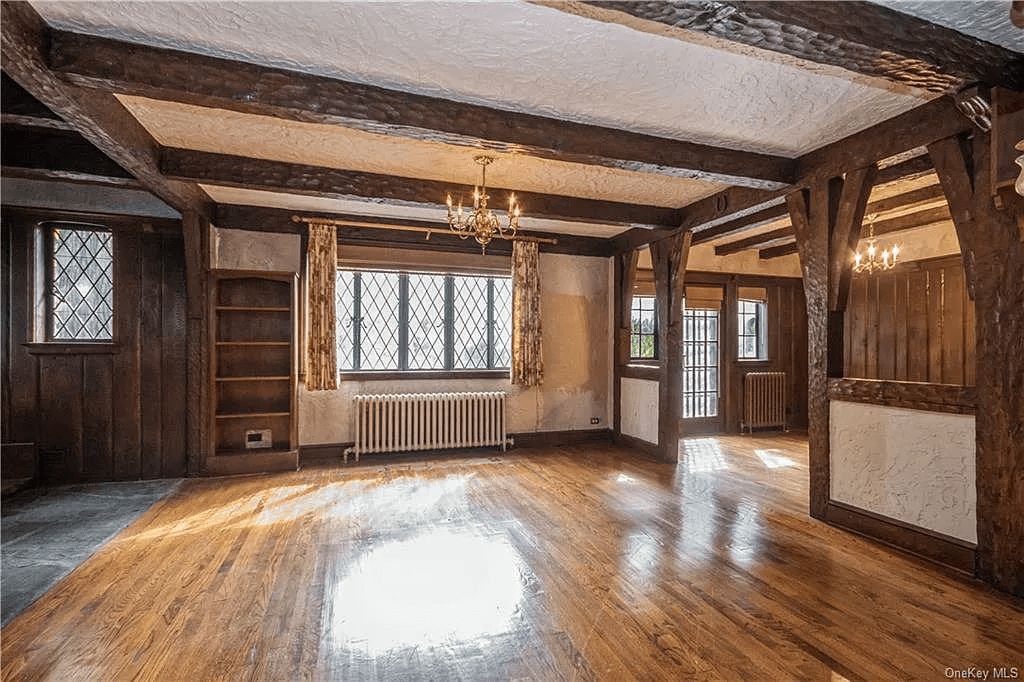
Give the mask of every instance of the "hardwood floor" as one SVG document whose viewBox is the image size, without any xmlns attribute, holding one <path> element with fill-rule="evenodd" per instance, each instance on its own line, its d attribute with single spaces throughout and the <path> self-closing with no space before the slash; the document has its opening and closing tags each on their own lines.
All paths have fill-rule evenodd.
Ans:
<svg viewBox="0 0 1024 682">
<path fill-rule="evenodd" d="M 395 458 L 267 476 L 188 480 L 2 630 L 2 673 L 5 680 L 409 679 L 668 680 L 688 679 L 811 680 L 949 679 L 956 670 L 1014 668 L 1024 678 L 1024 602 L 956 574 L 812 520 L 807 515 L 807 440 L 791 437 L 736 437 L 685 440 L 679 466 L 658 464 L 611 445 L 512 451 L 504 455 L 452 457 L 430 462 Z"/>
</svg>

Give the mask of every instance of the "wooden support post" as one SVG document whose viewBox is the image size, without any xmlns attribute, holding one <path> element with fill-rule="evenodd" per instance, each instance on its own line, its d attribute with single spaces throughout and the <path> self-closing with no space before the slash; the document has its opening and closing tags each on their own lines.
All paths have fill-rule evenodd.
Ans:
<svg viewBox="0 0 1024 682">
<path fill-rule="evenodd" d="M 208 284 L 209 280 L 209 246 L 210 222 L 197 212 L 189 211 L 184 214 L 182 228 L 185 243 L 187 310 L 187 416 L 187 471 L 189 475 L 199 475 L 209 451 L 211 429 L 210 418 L 212 411 L 210 403 L 211 351 L 208 308 L 209 304 Z"/>
<path fill-rule="evenodd" d="M 847 173 L 845 179 L 832 186 L 831 200 L 838 200 L 838 205 L 830 229 L 829 288 L 829 311 L 845 311 L 849 294 L 853 260 L 860 234 L 867 202 L 877 171 L 877 166 L 873 164 Z"/>
<path fill-rule="evenodd" d="M 833 178 L 816 180 L 806 189 L 786 196 L 802 267 L 808 318 L 808 417 L 809 425 L 810 515 L 815 518 L 824 518 L 830 495 L 829 410 L 827 394 L 828 377 L 843 377 L 844 313 L 849 294 L 852 269 L 852 254 L 856 246 L 868 197 L 878 169 L 873 164 L 847 173 L 845 179 Z"/>
<path fill-rule="evenodd" d="M 614 276 L 614 289 L 616 296 L 616 304 L 614 310 L 614 327 L 615 331 L 613 355 L 614 359 L 613 376 L 614 421 L 613 425 L 615 436 L 621 436 L 621 392 L 622 366 L 629 363 L 630 345 L 631 303 L 639 253 L 636 249 L 630 252 L 615 256 L 613 260 L 615 269 Z"/>
<path fill-rule="evenodd" d="M 675 462 L 678 458 L 678 444 L 680 432 L 683 374 L 682 335 L 682 302 L 684 287 L 685 273 L 692 233 L 687 230 L 668 238 L 652 243 L 650 247 L 657 296 L 659 329 L 659 410 L 658 451 L 662 461 Z"/>
<path fill-rule="evenodd" d="M 999 210 L 992 195 L 991 134 L 974 131 L 973 141 L 953 136 L 927 146 L 945 192 L 961 244 L 969 287 L 973 288 L 976 311 L 976 407 L 977 577 L 997 588 L 1024 597 L 1024 244 L 1019 239 L 1016 220 L 1024 211 L 1020 197 L 1014 197 Z"/>
<path fill-rule="evenodd" d="M 813 183 L 810 188 L 787 195 L 786 199 L 796 236 L 802 270 L 807 312 L 808 336 L 808 383 L 809 511 L 813 518 L 824 519 L 830 492 L 829 409 L 827 396 L 828 330 L 829 210 L 829 182 L 820 180 Z"/>
</svg>

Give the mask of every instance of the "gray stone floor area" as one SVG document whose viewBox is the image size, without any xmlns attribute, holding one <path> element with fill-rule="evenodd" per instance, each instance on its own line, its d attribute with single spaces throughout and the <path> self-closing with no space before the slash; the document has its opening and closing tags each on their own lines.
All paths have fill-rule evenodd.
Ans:
<svg viewBox="0 0 1024 682">
<path fill-rule="evenodd" d="M 0 616 L 5 624 L 43 594 L 146 510 L 178 485 L 179 479 L 88 484 L 26 490 L 3 500 L 0 549 Z"/>
</svg>

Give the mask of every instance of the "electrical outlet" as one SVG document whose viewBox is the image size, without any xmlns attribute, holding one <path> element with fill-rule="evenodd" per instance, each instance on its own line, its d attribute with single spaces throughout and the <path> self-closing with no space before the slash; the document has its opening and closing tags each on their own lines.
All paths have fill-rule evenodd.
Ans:
<svg viewBox="0 0 1024 682">
<path fill-rule="evenodd" d="M 590 420 L 591 425 L 595 425 L 600 423 L 600 418 L 598 417 L 592 417 Z"/>
</svg>

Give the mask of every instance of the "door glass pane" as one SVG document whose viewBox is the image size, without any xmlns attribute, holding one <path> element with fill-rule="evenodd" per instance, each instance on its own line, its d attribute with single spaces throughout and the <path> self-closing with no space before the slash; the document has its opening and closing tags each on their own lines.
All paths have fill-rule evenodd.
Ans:
<svg viewBox="0 0 1024 682">
<path fill-rule="evenodd" d="M 717 417 L 718 397 L 718 335 L 719 313 L 718 309 L 684 309 L 684 338 L 683 342 L 684 364 L 683 399 L 683 417 L 688 418 Z"/>
</svg>

